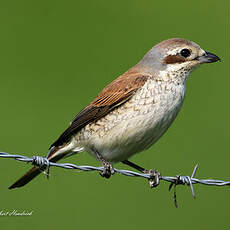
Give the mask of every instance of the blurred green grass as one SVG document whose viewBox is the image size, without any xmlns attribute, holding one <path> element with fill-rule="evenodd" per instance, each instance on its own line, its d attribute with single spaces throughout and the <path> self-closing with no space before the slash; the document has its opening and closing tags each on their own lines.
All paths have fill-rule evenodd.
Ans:
<svg viewBox="0 0 230 230">
<path fill-rule="evenodd" d="M 185 1 L 140 1 L 134 0 L 120 1 L 91 0 L 85 1 L 18 1 L 12 0 L 0 2 L 0 75 L 1 79 L 0 90 L 1 113 L 0 120 L 0 150 L 9 152 L 29 155 L 46 154 L 49 146 L 68 125 L 74 115 L 90 102 L 104 86 L 137 62 L 152 46 L 162 40 L 173 37 L 183 37 L 197 42 L 204 49 L 220 56 L 224 62 L 210 65 L 204 65 L 193 73 L 187 83 L 187 93 L 185 103 L 179 116 L 163 138 L 149 150 L 133 157 L 134 161 L 148 168 L 157 168 L 163 175 L 190 174 L 194 165 L 199 162 L 200 168 L 197 174 L 199 178 L 214 178 L 230 180 L 229 167 L 229 86 L 230 82 L 228 66 L 229 54 L 229 15 L 230 3 L 226 1 L 194 1 L 189 3 Z M 1 193 L 1 201 L 0 210 L 34 210 L 32 217 L 0 217 L 0 226 L 5 229 L 17 228 L 18 230 L 28 228 L 39 229 L 45 226 L 57 229 L 70 228 L 117 229 L 164 228 L 191 229 L 216 229 L 221 222 L 224 229 L 228 227 L 227 222 L 230 198 L 228 188 L 196 186 L 197 199 L 193 200 L 188 187 L 178 187 L 178 196 L 179 208 L 175 209 L 173 205 L 172 194 L 167 191 L 168 184 L 163 184 L 156 189 L 150 190 L 146 181 L 139 178 L 130 178 L 116 175 L 109 180 L 104 180 L 96 173 L 76 173 L 75 171 L 52 168 L 50 180 L 42 176 L 24 188 L 12 191 L 7 190 L 8 186 L 30 166 L 10 160 L 0 159 L 1 175 L 0 189 Z M 65 160 L 79 164 L 99 165 L 90 155 L 85 153 Z M 117 167 L 125 167 L 118 164 Z"/>
</svg>

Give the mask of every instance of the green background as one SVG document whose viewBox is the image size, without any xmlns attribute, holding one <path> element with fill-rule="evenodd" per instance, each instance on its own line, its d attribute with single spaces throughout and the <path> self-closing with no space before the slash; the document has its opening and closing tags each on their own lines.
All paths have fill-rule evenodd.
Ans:
<svg viewBox="0 0 230 230">
<path fill-rule="evenodd" d="M 97 0 L 79 1 L 73 0 L 59 1 L 22 1 L 0 1 L 0 101 L 1 105 L 0 120 L 0 150 L 25 155 L 46 155 L 49 146 L 69 124 L 74 115 L 90 102 L 103 87 L 140 60 L 151 47 L 162 40 L 174 37 L 182 37 L 195 41 L 204 49 L 220 56 L 224 62 L 204 65 L 192 73 L 187 83 L 187 93 L 185 103 L 178 117 L 166 134 L 149 150 L 133 157 L 133 161 L 148 168 L 155 168 L 165 175 L 173 176 L 179 174 L 190 175 L 195 164 L 199 163 L 198 178 L 213 178 L 230 180 L 229 130 L 230 126 L 229 89 L 230 80 L 229 71 L 230 52 L 229 41 L 230 1 L 173 1 Z M 0 210 L 7 211 L 15 209 L 19 211 L 33 211 L 32 217 L 0 217 L 0 225 L 1 229 L 80 229 L 205 229 L 217 229 L 222 222 L 223 227 L 229 228 L 227 221 L 230 216 L 230 192 L 228 187 L 212 187 L 195 185 L 197 200 L 192 198 L 190 189 L 185 186 L 177 187 L 179 208 L 173 206 L 173 193 L 168 191 L 168 183 L 162 182 L 158 188 L 150 189 L 146 180 L 139 178 L 133 178 L 117 175 L 108 180 L 101 178 L 97 172 L 80 172 L 51 167 L 51 175 L 48 181 L 43 174 L 26 187 L 10 191 L 6 188 L 27 170 L 30 166 L 10 159 L 0 159 Z M 99 165 L 99 163 L 85 152 L 61 162 L 71 162 L 81 165 Z M 118 163 L 117 168 L 128 168 Z"/>
</svg>

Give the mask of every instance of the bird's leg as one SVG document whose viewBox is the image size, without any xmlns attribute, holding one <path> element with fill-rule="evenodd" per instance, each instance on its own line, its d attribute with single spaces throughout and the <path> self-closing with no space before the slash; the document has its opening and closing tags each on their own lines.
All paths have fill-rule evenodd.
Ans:
<svg viewBox="0 0 230 230">
<path fill-rule="evenodd" d="M 101 162 L 103 167 L 103 171 L 101 172 L 100 173 L 101 176 L 107 178 L 111 178 L 109 177 L 115 173 L 115 172 L 111 163 L 107 162 L 99 153 L 95 154 L 97 155 L 97 159 Z"/>
<path fill-rule="evenodd" d="M 127 160 L 125 160 L 121 162 L 141 172 L 146 174 L 150 174 L 150 177 L 149 182 L 150 188 L 157 187 L 159 185 L 160 181 L 160 177 L 161 177 L 160 173 L 155 170 L 152 169 L 148 170 L 147 170 L 142 167 L 131 162 Z"/>
</svg>

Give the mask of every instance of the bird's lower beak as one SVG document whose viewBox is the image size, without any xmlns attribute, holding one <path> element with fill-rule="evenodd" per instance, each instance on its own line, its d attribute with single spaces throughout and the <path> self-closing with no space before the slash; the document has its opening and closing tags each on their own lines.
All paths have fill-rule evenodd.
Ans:
<svg viewBox="0 0 230 230">
<path fill-rule="evenodd" d="M 204 52 L 206 53 L 198 58 L 198 59 L 200 63 L 210 63 L 220 61 L 222 60 L 217 56 L 216 55 L 209 52 Z"/>
</svg>

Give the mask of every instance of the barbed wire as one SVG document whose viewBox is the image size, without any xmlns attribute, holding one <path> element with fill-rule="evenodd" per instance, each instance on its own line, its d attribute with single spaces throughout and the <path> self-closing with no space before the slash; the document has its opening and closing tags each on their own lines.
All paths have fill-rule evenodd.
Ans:
<svg viewBox="0 0 230 230">
<path fill-rule="evenodd" d="M 198 179 L 194 177 L 197 171 L 198 167 L 198 165 L 196 165 L 193 171 L 191 176 L 184 176 L 180 175 L 174 176 L 164 176 L 160 175 L 159 180 L 170 182 L 169 188 L 169 192 L 174 186 L 174 193 L 173 197 L 175 206 L 178 207 L 177 201 L 176 188 L 179 185 L 186 185 L 190 186 L 192 194 L 192 195 L 195 199 L 195 193 L 194 189 L 193 184 L 200 184 L 212 186 L 228 186 L 230 185 L 230 181 L 226 181 L 213 179 Z M 102 172 L 103 171 L 103 167 L 88 166 L 80 166 L 70 163 L 58 163 L 50 162 L 46 157 L 36 156 L 29 157 L 21 155 L 10 154 L 5 152 L 0 152 L 0 157 L 5 158 L 12 158 L 18 161 L 20 161 L 30 163 L 39 167 L 46 171 L 47 179 L 49 176 L 49 170 L 50 166 L 61 167 L 59 168 L 70 169 L 75 169 L 83 171 L 98 171 Z M 135 177 L 140 177 L 145 178 L 150 180 L 153 179 L 151 173 L 140 173 L 128 170 L 118 169 L 114 168 L 114 173 L 119 173 L 126 176 Z"/>
</svg>

